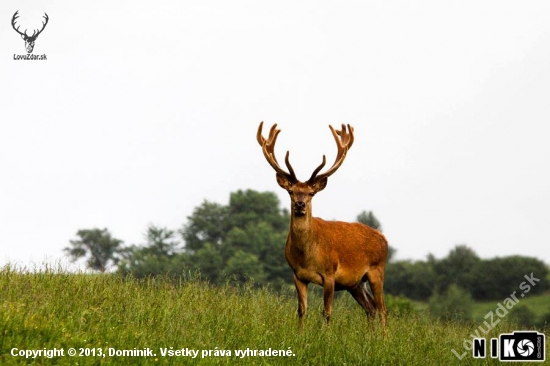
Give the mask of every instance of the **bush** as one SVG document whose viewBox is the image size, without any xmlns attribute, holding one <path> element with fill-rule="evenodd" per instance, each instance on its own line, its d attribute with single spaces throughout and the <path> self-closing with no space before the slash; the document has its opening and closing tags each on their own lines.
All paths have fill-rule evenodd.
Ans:
<svg viewBox="0 0 550 366">
<path fill-rule="evenodd" d="M 521 327 L 525 327 L 527 328 L 532 327 L 536 325 L 536 315 L 528 306 L 524 305 L 519 305 L 513 307 L 510 311 L 508 318 L 509 321 L 516 324 Z"/>
<path fill-rule="evenodd" d="M 405 297 L 401 296 L 393 296 L 386 293 L 385 298 L 386 306 L 389 312 L 393 315 L 399 316 L 402 315 L 408 315 L 414 311 L 414 307 L 413 302 L 409 299 Z"/>
<path fill-rule="evenodd" d="M 452 283 L 443 295 L 436 292 L 429 300 L 429 308 L 430 312 L 433 316 L 447 321 L 456 320 L 468 320 L 472 319 L 472 308 L 473 302 L 471 294 L 467 291 Z"/>
</svg>

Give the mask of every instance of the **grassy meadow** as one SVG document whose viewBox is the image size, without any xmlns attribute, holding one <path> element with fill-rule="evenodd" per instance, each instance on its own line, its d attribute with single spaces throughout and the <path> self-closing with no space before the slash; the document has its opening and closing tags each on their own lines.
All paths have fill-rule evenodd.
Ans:
<svg viewBox="0 0 550 366">
<path fill-rule="evenodd" d="M 523 298 L 519 297 L 521 306 L 526 306 L 533 311 L 535 316 L 536 320 L 541 320 L 543 314 L 547 314 L 550 309 L 550 293 L 540 295 L 528 296 Z M 481 320 L 489 311 L 494 311 L 496 303 L 495 301 L 485 301 L 481 302 L 474 302 L 472 318 Z"/>
<path fill-rule="evenodd" d="M 198 364 L 279 365 L 410 365 L 499 364 L 498 359 L 473 359 L 470 352 L 460 360 L 450 351 L 465 352 L 463 345 L 480 323 L 446 323 L 435 321 L 424 313 L 400 314 L 390 306 L 387 339 L 382 339 L 379 321 L 368 322 L 361 309 L 347 293 L 337 297 L 333 307 L 333 323 L 328 327 L 323 324 L 321 300 L 319 296 L 310 296 L 309 313 L 302 333 L 297 328 L 295 293 L 276 294 L 268 289 L 259 289 L 252 286 L 236 287 L 228 285 L 215 287 L 191 278 L 176 281 L 160 278 L 137 280 L 110 274 L 75 274 L 56 269 L 34 272 L 6 267 L 0 269 L 0 364 L 69 365 L 97 365 L 101 364 L 130 365 Z M 25 358 L 25 350 L 48 350 L 63 349 L 64 356 Z M 142 356 L 109 356 L 109 349 L 129 350 L 149 348 L 152 353 Z M 488 338 L 518 329 L 503 320 L 488 334 Z M 162 355 L 163 351 L 179 351 L 198 351 L 196 355 Z M 282 356 L 263 353 L 270 349 L 278 351 Z M 77 356 L 68 356 L 69 348 L 75 349 Z M 249 353 L 237 355 L 235 350 L 244 351 Z"/>
</svg>

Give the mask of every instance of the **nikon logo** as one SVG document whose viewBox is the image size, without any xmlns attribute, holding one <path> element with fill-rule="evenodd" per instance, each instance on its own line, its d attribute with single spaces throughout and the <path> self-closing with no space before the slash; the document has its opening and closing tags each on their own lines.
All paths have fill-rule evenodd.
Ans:
<svg viewBox="0 0 550 366">
<path fill-rule="evenodd" d="M 514 361 L 519 362 L 524 361 L 537 362 L 541 362 L 545 361 L 545 334 L 534 331 L 516 331 L 511 334 L 500 334 L 498 339 L 496 338 L 491 339 L 491 345 L 490 350 L 492 358 L 499 358 L 500 361 Z M 472 353 L 474 358 L 486 358 L 486 340 L 483 338 L 475 338 L 473 341 Z"/>
</svg>

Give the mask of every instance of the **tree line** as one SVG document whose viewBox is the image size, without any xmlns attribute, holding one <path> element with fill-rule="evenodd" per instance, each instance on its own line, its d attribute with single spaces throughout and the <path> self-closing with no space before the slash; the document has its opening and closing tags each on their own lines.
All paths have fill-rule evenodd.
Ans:
<svg viewBox="0 0 550 366">
<path fill-rule="evenodd" d="M 446 257 L 439 259 L 429 254 L 426 260 L 418 261 L 395 261 L 389 264 L 386 270 L 386 288 L 389 293 L 400 295 L 417 300 L 427 300 L 436 293 L 445 293 L 452 284 L 468 291 L 474 300 L 497 300 L 505 298 L 514 292 L 521 293 L 520 285 L 526 281 L 525 275 L 533 279 L 534 285 L 530 286 L 529 293 L 534 294 L 540 294 L 549 289 L 548 278 L 549 269 L 544 262 L 536 258 L 517 255 L 487 259 L 482 259 L 470 248 L 464 245 L 460 245 L 452 249 Z"/>
<path fill-rule="evenodd" d="M 147 276 L 164 275 L 180 276 L 184 273 L 199 273 L 202 278 L 214 284 L 230 281 L 239 282 L 253 281 L 260 285 L 268 284 L 275 288 L 292 285 L 292 273 L 284 257 L 284 250 L 290 219 L 289 211 L 281 206 L 275 193 L 250 190 L 240 190 L 231 193 L 227 205 L 206 201 L 196 207 L 181 228 L 175 230 L 151 225 L 147 229 L 142 244 L 125 246 L 122 240 L 113 237 L 107 229 L 84 229 L 77 232 L 76 237 L 64 250 L 73 260 L 86 257 L 88 268 L 103 272 L 113 265 L 119 273 L 140 278 Z M 535 257 L 513 256 L 482 259 L 470 247 L 459 245 L 450 251 L 446 257 L 438 259 L 431 255 L 422 261 L 393 260 L 395 249 L 390 247 L 389 260 L 386 268 L 385 293 L 425 301 L 436 295 L 444 294 L 455 287 L 462 289 L 476 300 L 496 300 L 505 298 L 518 289 L 525 276 L 532 274 L 539 281 L 529 290 L 534 294 L 539 294 L 550 288 L 547 277 L 549 270 L 545 263 Z M 363 211 L 357 216 L 356 220 L 381 231 L 381 224 L 372 212 Z"/>
</svg>

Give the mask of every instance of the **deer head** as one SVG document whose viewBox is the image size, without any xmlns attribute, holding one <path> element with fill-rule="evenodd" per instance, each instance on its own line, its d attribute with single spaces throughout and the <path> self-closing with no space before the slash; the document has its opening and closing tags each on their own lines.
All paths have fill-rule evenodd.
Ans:
<svg viewBox="0 0 550 366">
<path fill-rule="evenodd" d="M 352 145 L 354 140 L 353 129 L 348 123 L 346 130 L 346 125 L 342 124 L 342 130 L 335 130 L 331 125 L 329 127 L 334 137 L 337 147 L 337 155 L 334 163 L 332 167 L 322 174 L 317 174 L 322 170 L 326 163 L 326 158 L 324 154 L 322 163 L 314 170 L 310 178 L 305 182 L 301 182 L 297 179 L 294 171 L 289 161 L 289 151 L 287 151 L 285 158 L 285 164 L 288 169 L 288 172 L 281 168 L 275 156 L 274 149 L 277 137 L 281 130 L 276 129 L 277 123 L 271 127 L 267 140 L 262 135 L 263 122 L 261 122 L 258 129 L 257 136 L 257 140 L 262 148 L 264 156 L 268 162 L 276 172 L 276 177 L 278 184 L 290 194 L 292 208 L 294 216 L 303 216 L 311 213 L 310 205 L 312 197 L 318 192 L 322 190 L 326 187 L 328 178 L 331 175 L 340 167 L 344 160 L 349 149 Z"/>
<path fill-rule="evenodd" d="M 34 30 L 31 36 L 27 35 L 27 29 L 23 33 L 19 31 L 19 26 L 16 27 L 15 23 L 17 18 L 19 17 L 17 10 L 12 18 L 12 26 L 16 32 L 20 34 L 22 38 L 25 42 L 25 46 L 27 53 L 32 53 L 36 39 L 38 36 L 44 29 L 48 22 L 49 18 L 45 12 L 45 22 L 42 22 L 43 26 L 41 30 Z"/>
</svg>

